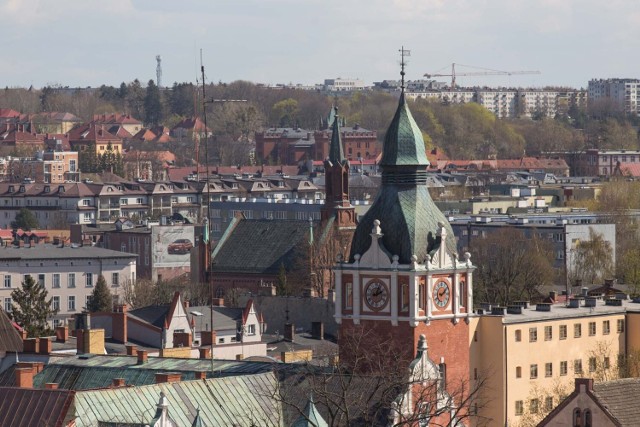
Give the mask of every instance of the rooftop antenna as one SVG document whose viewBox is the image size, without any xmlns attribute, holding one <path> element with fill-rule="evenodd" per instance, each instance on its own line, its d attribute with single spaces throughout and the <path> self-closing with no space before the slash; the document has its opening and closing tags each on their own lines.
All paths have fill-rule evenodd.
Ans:
<svg viewBox="0 0 640 427">
<path fill-rule="evenodd" d="M 162 84 L 162 74 L 161 59 L 162 61 L 161 55 L 156 55 L 157 67 L 156 66 L 157 84 L 158 88 L 161 88 Z"/>
<path fill-rule="evenodd" d="M 401 69 L 401 88 L 404 93 L 405 85 L 405 69 L 406 63 L 405 58 L 410 56 L 410 50 L 405 50 L 403 45 L 399 51 L 401 54 L 401 63 L 400 61 Z"/>
</svg>

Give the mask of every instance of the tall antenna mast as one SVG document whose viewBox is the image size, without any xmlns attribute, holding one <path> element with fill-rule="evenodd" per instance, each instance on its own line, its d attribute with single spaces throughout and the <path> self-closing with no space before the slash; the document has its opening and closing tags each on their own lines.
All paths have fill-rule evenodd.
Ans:
<svg viewBox="0 0 640 427">
<path fill-rule="evenodd" d="M 162 78 L 161 55 L 156 55 L 157 66 L 156 69 L 157 81 L 156 83 L 159 89 L 162 85 Z"/>
<path fill-rule="evenodd" d="M 410 56 L 410 50 L 405 50 L 403 45 L 399 51 L 401 54 L 401 63 L 400 61 L 401 69 L 401 88 L 403 92 L 405 88 L 405 69 L 406 63 L 405 58 Z"/>
</svg>

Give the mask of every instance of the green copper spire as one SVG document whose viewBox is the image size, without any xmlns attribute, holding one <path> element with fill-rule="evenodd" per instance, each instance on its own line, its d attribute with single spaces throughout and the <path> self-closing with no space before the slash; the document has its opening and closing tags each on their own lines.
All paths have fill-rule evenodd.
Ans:
<svg viewBox="0 0 640 427">
<path fill-rule="evenodd" d="M 429 164 L 426 154 L 424 141 L 421 132 L 414 119 L 410 111 L 405 99 L 404 91 L 402 91 L 400 98 L 398 107 L 385 137 L 382 158 L 380 164 L 384 171 L 385 167 L 394 166 L 412 166 L 426 168 Z"/>
<path fill-rule="evenodd" d="M 370 248 L 372 240 L 371 235 L 375 220 L 379 220 L 383 235 L 381 241 L 389 256 L 398 255 L 400 264 L 409 264 L 415 254 L 418 262 L 422 263 L 431 258 L 435 252 L 443 243 L 439 232 L 441 223 L 445 226 L 447 238 L 444 243 L 449 253 L 456 253 L 455 238 L 449 223 L 430 197 L 427 186 L 427 174 L 426 169 L 429 164 L 421 132 L 412 116 L 404 95 L 404 57 L 407 51 L 402 48 L 402 90 L 398 106 L 385 138 L 382 158 L 380 164 L 382 171 L 382 185 L 375 201 L 359 223 L 352 241 L 350 257 L 350 262 L 354 262 L 356 255 L 362 255 Z"/>
<path fill-rule="evenodd" d="M 344 154 L 343 144 L 342 143 L 337 110 L 337 105 L 334 109 L 334 118 L 332 126 L 332 133 L 330 145 L 329 150 L 329 161 L 334 164 L 343 164 L 346 160 Z"/>
<path fill-rule="evenodd" d="M 298 419 L 291 424 L 291 427 L 327 427 L 328 425 L 319 412 L 315 406 L 312 394 L 303 412 Z"/>
</svg>

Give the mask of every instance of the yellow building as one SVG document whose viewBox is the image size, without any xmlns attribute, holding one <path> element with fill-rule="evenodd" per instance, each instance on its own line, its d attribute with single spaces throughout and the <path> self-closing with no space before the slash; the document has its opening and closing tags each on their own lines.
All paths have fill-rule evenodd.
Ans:
<svg viewBox="0 0 640 427">
<path fill-rule="evenodd" d="M 578 298 L 568 307 L 563 304 L 540 304 L 530 307 L 523 303 L 518 307 L 497 308 L 474 319 L 470 326 L 470 362 L 472 378 L 487 376 L 486 396 L 489 400 L 485 407 L 477 409 L 482 418 L 491 420 L 488 425 L 495 426 L 516 425 L 527 417 L 534 418 L 539 414 L 548 412 L 560 402 L 560 394 L 572 392 L 575 377 L 599 377 L 605 379 L 617 376 L 618 357 L 633 349 L 640 349 L 640 339 L 634 331 L 640 331 L 640 304 L 635 304 L 627 300 L 607 300 L 592 298 Z"/>
</svg>

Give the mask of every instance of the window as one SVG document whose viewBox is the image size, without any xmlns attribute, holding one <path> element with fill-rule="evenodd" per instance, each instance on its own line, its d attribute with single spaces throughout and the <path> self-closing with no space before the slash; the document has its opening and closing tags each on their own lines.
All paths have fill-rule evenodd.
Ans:
<svg viewBox="0 0 640 427">
<path fill-rule="evenodd" d="M 85 286 L 88 287 L 93 287 L 93 274 L 91 273 L 86 273 L 85 278 Z"/>
<path fill-rule="evenodd" d="M 39 274 L 38 277 L 38 285 L 42 286 L 40 287 L 45 287 L 45 274 Z"/>
<path fill-rule="evenodd" d="M 11 275 L 4 275 L 4 287 L 7 288 L 11 288 Z"/>
<path fill-rule="evenodd" d="M 255 325 L 253 324 L 249 325 L 247 325 L 247 334 L 250 335 L 255 335 L 256 333 Z"/>
<path fill-rule="evenodd" d="M 60 288 L 60 274 L 58 273 L 54 273 L 52 276 L 52 287 L 55 288 Z"/>
<path fill-rule="evenodd" d="M 596 358 L 594 357 L 590 357 L 589 360 L 589 372 L 595 372 L 597 365 Z"/>
<path fill-rule="evenodd" d="M 68 299 L 68 311 L 75 311 L 76 309 L 76 305 L 75 296 L 69 296 Z"/>
<path fill-rule="evenodd" d="M 442 389 L 446 389 L 446 364 L 444 363 L 440 363 L 439 365 L 438 363 L 439 375 L 439 385 Z"/>
<path fill-rule="evenodd" d="M 516 378 L 521 378 L 522 374 L 522 370 L 520 366 L 517 366 L 516 369 Z"/>
<path fill-rule="evenodd" d="M 530 367 L 530 378 L 532 379 L 536 379 L 538 376 L 538 369 L 537 364 L 531 364 Z"/>
<path fill-rule="evenodd" d="M 552 340 L 552 326 L 545 326 L 544 330 L 545 336 L 545 341 L 549 341 Z"/>
<path fill-rule="evenodd" d="M 4 308 L 5 312 L 10 313 L 12 310 L 12 299 L 8 297 L 6 298 L 4 298 Z"/>
<path fill-rule="evenodd" d="M 559 328 L 559 339 L 561 340 L 565 340 L 567 337 L 567 325 L 560 325 Z"/>
<path fill-rule="evenodd" d="M 553 409 L 553 398 L 552 396 L 547 396 L 545 399 L 544 411 L 549 412 Z"/>
<path fill-rule="evenodd" d="M 53 296 L 52 299 L 52 306 L 53 310 L 60 310 L 60 297 L 58 296 Z"/>
<path fill-rule="evenodd" d="M 560 364 L 560 375 L 562 376 L 566 376 L 568 372 L 568 362 L 566 361 L 561 361 Z"/>
<path fill-rule="evenodd" d="M 75 288 L 75 273 L 69 273 L 68 276 L 68 288 Z"/>
<path fill-rule="evenodd" d="M 419 299 L 418 303 L 418 307 L 421 311 L 425 309 L 425 284 L 421 281 L 418 286 L 418 295 Z"/>
<path fill-rule="evenodd" d="M 400 288 L 401 294 L 401 306 L 400 311 L 403 312 L 408 312 L 409 310 L 409 284 L 407 283 L 402 283 Z M 474 334 L 474 338 L 476 337 Z"/>
<path fill-rule="evenodd" d="M 521 340 L 521 330 L 519 329 L 517 330 L 515 330 L 515 340 L 516 342 L 520 342 Z"/>
<path fill-rule="evenodd" d="M 113 273 L 112 274 L 112 286 L 116 287 L 119 286 L 119 273 L 115 272 Z"/>
<path fill-rule="evenodd" d="M 588 326 L 589 336 L 595 336 L 596 334 L 596 322 L 589 322 Z"/>
<path fill-rule="evenodd" d="M 529 342 L 537 342 L 537 328 L 533 327 L 535 328 L 529 328 Z"/>
<path fill-rule="evenodd" d="M 351 282 L 349 282 L 345 284 L 345 309 L 349 309 L 349 310 L 353 308 L 353 286 Z"/>
<path fill-rule="evenodd" d="M 581 324 L 574 324 L 574 338 L 580 338 L 581 336 Z"/>
<path fill-rule="evenodd" d="M 617 333 L 621 333 L 624 332 L 624 319 L 618 319 L 617 322 Z"/>
<path fill-rule="evenodd" d="M 224 344 L 225 342 L 225 338 L 219 338 L 219 339 L 218 343 L 220 344 Z"/>
<path fill-rule="evenodd" d="M 91 301 L 92 295 L 86 295 L 85 298 L 85 307 L 89 307 Z"/>
<path fill-rule="evenodd" d="M 552 377 L 553 375 L 553 364 L 551 363 L 546 363 L 545 366 L 545 377 Z"/>
<path fill-rule="evenodd" d="M 610 322 L 609 320 L 605 320 L 604 322 L 603 320 L 603 332 L 601 332 L 605 335 L 608 335 L 610 332 Z"/>
<path fill-rule="evenodd" d="M 574 360 L 574 373 L 577 374 L 581 374 L 582 372 L 582 361 L 581 359 L 578 359 Z"/>
<path fill-rule="evenodd" d="M 522 400 L 519 400 L 515 402 L 515 415 L 519 416 L 523 415 L 524 406 Z"/>
<path fill-rule="evenodd" d="M 538 399 L 531 399 L 530 402 L 530 413 L 535 414 L 537 414 L 538 413 L 539 401 Z"/>
<path fill-rule="evenodd" d="M 603 360 L 603 368 L 605 369 L 609 369 L 610 367 L 610 359 L 607 355 Z"/>
</svg>

